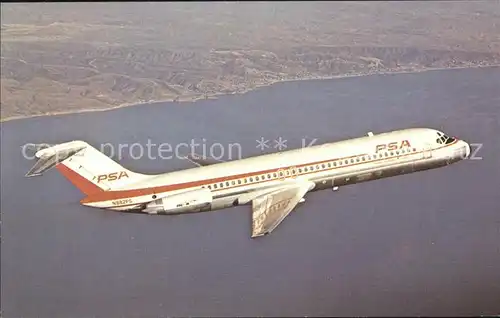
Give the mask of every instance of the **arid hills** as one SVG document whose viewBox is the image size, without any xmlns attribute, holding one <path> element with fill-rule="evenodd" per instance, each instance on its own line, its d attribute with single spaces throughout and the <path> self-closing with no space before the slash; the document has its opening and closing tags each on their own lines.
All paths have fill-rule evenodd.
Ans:
<svg viewBox="0 0 500 318">
<path fill-rule="evenodd" d="M 23 3 L 1 4 L 1 120 L 37 115 L 105 109 L 146 102 L 168 100 L 188 101 L 223 94 L 242 93 L 258 87 L 286 80 L 424 70 L 437 68 L 470 67 L 500 65 L 500 1 L 476 1 L 472 2 L 294 2 L 137 3 Z"/>
</svg>

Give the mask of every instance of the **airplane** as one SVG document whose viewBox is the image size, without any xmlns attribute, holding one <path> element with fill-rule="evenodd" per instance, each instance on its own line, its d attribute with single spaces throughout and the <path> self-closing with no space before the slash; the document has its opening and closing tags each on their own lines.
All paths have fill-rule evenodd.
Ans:
<svg viewBox="0 0 500 318">
<path fill-rule="evenodd" d="M 156 175 L 147 175 L 133 172 L 123 167 L 84 141 L 77 140 L 38 148 L 34 156 L 39 159 L 25 176 L 30 177 L 40 175 L 54 166 L 86 196 L 79 202 L 85 206 L 119 211 L 157 215 L 168 215 L 210 211 L 242 205 L 252 205 L 252 238 L 270 234 L 299 203 L 304 202 L 306 193 L 330 188 L 335 191 L 343 186 L 446 166 L 469 157 L 471 149 L 468 143 L 430 128 L 412 128 L 377 134 L 369 133 L 363 137 L 225 162 L 201 158 L 195 155 L 185 157 L 198 166 L 189 169 Z"/>
</svg>

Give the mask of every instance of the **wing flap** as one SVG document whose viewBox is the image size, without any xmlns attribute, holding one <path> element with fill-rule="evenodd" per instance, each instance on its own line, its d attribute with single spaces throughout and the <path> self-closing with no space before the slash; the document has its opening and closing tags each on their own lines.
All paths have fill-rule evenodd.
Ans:
<svg viewBox="0 0 500 318">
<path fill-rule="evenodd" d="M 303 183 L 277 190 L 273 192 L 256 198 L 252 200 L 252 238 L 268 234 L 274 230 L 286 217 L 303 198 L 306 193 L 314 187 L 314 183 L 310 182 L 303 182 Z"/>
</svg>

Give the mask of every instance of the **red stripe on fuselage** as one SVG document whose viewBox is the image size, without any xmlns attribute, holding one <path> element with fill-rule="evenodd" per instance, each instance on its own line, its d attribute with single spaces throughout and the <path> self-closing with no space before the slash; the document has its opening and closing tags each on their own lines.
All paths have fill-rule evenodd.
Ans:
<svg viewBox="0 0 500 318">
<path fill-rule="evenodd" d="M 110 191 L 106 191 L 86 197 L 79 202 L 83 203 L 90 203 L 113 200 L 128 198 L 172 191 L 199 186 L 207 184 L 230 181 L 241 178 L 250 177 L 261 174 L 274 173 L 283 169 L 285 170 L 291 168 L 291 166 L 289 167 L 275 168 L 243 174 L 234 175 L 202 180 L 198 180 L 189 182 L 170 185 L 138 189 L 133 189 Z M 325 160 L 311 163 L 306 163 L 294 166 L 294 167 L 299 168 L 313 164 L 320 164 L 331 161 L 334 159 Z M 343 160 L 361 156 L 361 154 L 347 157 L 335 159 L 334 160 Z"/>
<path fill-rule="evenodd" d="M 121 190 L 111 191 L 105 191 L 88 196 L 80 201 L 82 204 L 129 198 L 166 192 L 184 189 L 215 183 L 225 182 L 258 175 L 277 172 L 281 170 L 286 170 L 293 167 L 300 168 L 311 165 L 317 165 L 332 161 L 341 161 L 352 158 L 365 156 L 368 154 L 360 154 L 341 158 L 329 159 L 316 162 L 306 163 L 294 166 L 270 169 L 243 174 L 234 175 L 202 180 L 198 180 L 189 182 L 170 185 L 138 189 Z M 422 153 L 425 151 L 418 151 L 396 157 L 383 158 L 367 161 L 356 162 L 351 164 L 347 164 L 317 171 L 307 172 L 300 174 L 302 175 L 349 167 L 367 163 L 379 162 Z M 275 179 L 232 186 L 219 190 L 226 190 L 230 188 L 234 188 L 244 186 L 251 184 L 256 184 L 271 181 L 275 181 L 283 178 L 273 178 Z M 456 140 L 452 143 L 432 150 L 436 150 L 450 146 L 456 143 L 459 140 Z"/>
</svg>

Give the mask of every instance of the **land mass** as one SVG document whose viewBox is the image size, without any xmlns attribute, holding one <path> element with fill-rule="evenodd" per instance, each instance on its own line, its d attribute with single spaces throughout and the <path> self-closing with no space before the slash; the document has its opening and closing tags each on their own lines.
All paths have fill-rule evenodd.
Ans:
<svg viewBox="0 0 500 318">
<path fill-rule="evenodd" d="M 0 116 L 2 120 L 38 115 L 87 110 L 102 110 L 126 105 L 156 101 L 189 101 L 224 94 L 241 93 L 279 81 L 394 72 L 418 71 L 427 69 L 500 65 L 500 7 L 497 1 L 447 2 L 419 2 L 279 3 L 38 3 L 1 5 L 1 93 Z"/>
</svg>

